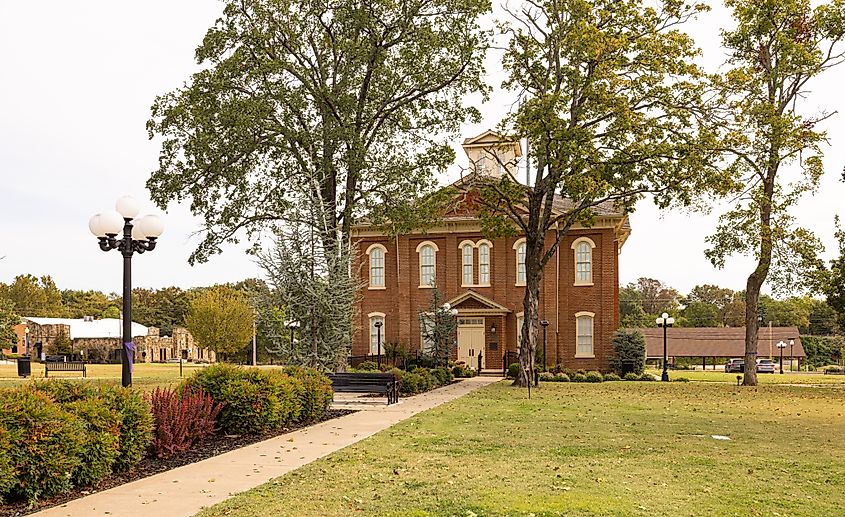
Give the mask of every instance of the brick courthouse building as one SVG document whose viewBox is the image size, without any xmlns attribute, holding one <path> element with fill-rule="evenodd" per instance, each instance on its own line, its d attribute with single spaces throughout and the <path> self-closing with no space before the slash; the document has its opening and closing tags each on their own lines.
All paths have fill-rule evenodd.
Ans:
<svg viewBox="0 0 845 517">
<path fill-rule="evenodd" d="M 517 351 L 522 326 L 525 277 L 525 238 L 515 237 L 488 239 L 483 236 L 478 218 L 466 210 L 446 213 L 435 228 L 391 238 L 375 227 L 364 224 L 353 228 L 353 241 L 357 247 L 360 273 L 366 283 L 356 316 L 358 329 L 353 338 L 353 355 L 377 354 L 376 321 L 382 322 L 382 344 L 393 343 L 411 352 L 422 350 L 421 314 L 430 307 L 434 282 L 444 298 L 458 312 L 457 349 L 451 352 L 451 358 L 475 366 L 481 353 L 483 369 L 502 369 L 504 353 Z M 547 337 L 547 364 L 562 364 L 567 368 L 607 370 L 612 353 L 611 339 L 619 324 L 618 303 L 618 255 L 630 231 L 627 216 L 607 205 L 595 209 L 595 222 L 591 227 L 575 226 L 564 238 L 556 254 L 546 266 L 540 292 L 540 318 L 548 320 Z M 463 148 L 479 173 L 497 176 L 515 173 L 502 164 L 514 163 L 522 153 L 519 142 L 502 142 L 496 133 L 488 132 L 464 141 Z M 567 209 L 568 200 L 557 198 L 554 205 L 561 210 Z M 547 243 L 556 237 L 552 229 L 546 239 Z M 542 328 L 537 344 L 542 349 Z M 492 153 L 498 153 L 499 159 L 491 159 Z"/>
</svg>

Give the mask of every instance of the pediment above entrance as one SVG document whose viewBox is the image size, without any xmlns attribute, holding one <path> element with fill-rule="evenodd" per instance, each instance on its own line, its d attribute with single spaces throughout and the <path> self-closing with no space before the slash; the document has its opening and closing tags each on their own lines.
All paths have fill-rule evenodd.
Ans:
<svg viewBox="0 0 845 517">
<path fill-rule="evenodd" d="M 460 312 L 467 312 L 493 314 L 502 314 L 511 313 L 510 309 L 472 290 L 468 290 L 458 296 L 447 302 L 451 307 L 456 309 Z"/>
</svg>

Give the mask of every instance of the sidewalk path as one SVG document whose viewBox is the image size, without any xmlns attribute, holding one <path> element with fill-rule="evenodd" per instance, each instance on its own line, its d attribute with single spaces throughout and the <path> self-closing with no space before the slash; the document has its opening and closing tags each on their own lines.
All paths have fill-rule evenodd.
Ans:
<svg viewBox="0 0 845 517">
<path fill-rule="evenodd" d="M 361 411 L 282 435 L 201 461 L 106 490 L 35 514 L 40 516 L 61 517 L 71 516 L 170 517 L 192 516 L 203 508 L 220 502 L 237 493 L 248 490 L 370 436 L 416 414 L 455 399 L 483 386 L 499 381 L 501 377 L 475 377 L 423 394 L 402 399 L 395 405 L 383 405 L 357 404 L 354 408 Z"/>
</svg>

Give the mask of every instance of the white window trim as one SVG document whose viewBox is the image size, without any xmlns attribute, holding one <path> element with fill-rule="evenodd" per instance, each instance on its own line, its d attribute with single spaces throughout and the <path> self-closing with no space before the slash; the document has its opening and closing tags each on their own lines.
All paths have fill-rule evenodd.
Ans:
<svg viewBox="0 0 845 517">
<path fill-rule="evenodd" d="M 492 284 L 492 256 L 493 244 L 489 240 L 481 239 L 476 243 L 476 247 L 478 250 L 478 282 L 475 287 L 490 287 Z M 482 245 L 488 245 L 488 281 L 485 283 L 481 283 L 481 259 L 480 250 Z"/>
<path fill-rule="evenodd" d="M 423 241 L 415 248 L 418 255 L 418 261 L 419 265 L 418 272 L 418 276 L 420 283 L 419 288 L 424 289 L 429 289 L 434 288 L 436 280 L 437 258 L 437 254 L 439 251 L 439 247 L 432 241 Z M 421 251 L 423 247 L 428 245 L 432 247 L 434 251 L 434 282 L 428 285 L 422 285 L 422 260 Z"/>
<path fill-rule="evenodd" d="M 380 286 L 376 286 L 372 285 L 372 262 L 369 263 L 368 276 L 369 281 L 368 290 L 386 290 L 386 263 L 387 259 L 386 255 L 388 251 L 384 245 L 378 243 L 374 243 L 368 247 L 365 253 L 369 257 L 371 252 L 375 249 L 380 249 L 383 254 L 383 272 L 384 272 L 382 280 L 383 280 L 384 284 Z"/>
<path fill-rule="evenodd" d="M 519 239 L 514 243 L 513 248 L 515 251 L 515 286 L 522 287 L 526 285 L 525 281 L 520 282 L 519 275 L 519 248 L 521 244 L 526 244 L 526 238 L 523 237 Z M 526 278 L 527 276 L 527 266 L 526 268 Z M 527 246 L 526 248 L 526 256 L 527 254 Z"/>
<path fill-rule="evenodd" d="M 575 314 L 575 358 L 595 358 L 595 313 L 587 311 L 580 311 Z M 578 319 L 585 316 L 591 317 L 591 330 L 592 346 L 593 354 L 579 354 L 578 349 Z"/>
<path fill-rule="evenodd" d="M 461 267 L 461 287 L 475 287 L 476 285 L 475 281 L 476 277 L 475 272 L 475 259 L 474 261 L 476 244 L 474 242 L 467 240 L 463 240 L 459 246 L 459 250 Z M 465 283 L 464 267 L 467 265 L 464 262 L 465 258 L 464 253 L 464 248 L 469 245 L 472 249 L 470 251 L 470 265 L 472 270 L 471 275 L 471 283 Z"/>
<path fill-rule="evenodd" d="M 587 237 L 580 237 L 573 242 L 571 247 L 573 251 L 573 264 L 574 286 L 593 286 L 594 284 L 593 280 L 594 266 L 594 255 L 593 251 L 596 247 L 595 241 Z M 590 256 L 590 280 L 586 282 L 578 280 L 577 263 L 577 247 L 581 242 L 585 242 L 590 245 L 591 249 Z"/>
<path fill-rule="evenodd" d="M 370 356 L 378 353 L 373 351 L 372 336 L 373 321 L 372 321 L 374 317 L 381 317 L 383 324 L 381 328 L 382 346 L 382 350 L 383 352 L 385 341 L 386 319 L 386 314 L 381 312 L 372 312 L 367 315 L 368 317 L 368 351 Z"/>
</svg>

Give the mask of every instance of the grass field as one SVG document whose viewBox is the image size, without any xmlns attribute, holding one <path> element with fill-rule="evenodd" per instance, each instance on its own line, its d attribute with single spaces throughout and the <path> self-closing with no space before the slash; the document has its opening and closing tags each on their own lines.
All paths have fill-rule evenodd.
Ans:
<svg viewBox="0 0 845 517">
<path fill-rule="evenodd" d="M 368 439 L 205 511 L 200 516 L 353 515 L 539 515 L 843 515 L 845 504 L 845 386 L 809 387 L 766 385 L 756 388 L 739 388 L 727 383 L 679 383 L 611 382 L 600 384 L 546 383 L 527 401 L 525 392 L 501 382 L 409 419 Z M 728 436 L 729 440 L 714 439 L 713 435 Z"/>
<path fill-rule="evenodd" d="M 147 390 L 151 390 L 157 386 L 173 386 L 180 382 L 178 363 L 143 363 L 134 365 L 133 378 L 133 386 Z M 8 387 L 20 385 L 27 382 L 44 379 L 44 365 L 32 362 L 32 376 L 27 379 L 23 379 L 17 376 L 17 365 L 12 362 L 8 364 L 0 364 L 0 387 Z M 87 373 L 87 380 L 99 382 L 108 382 L 119 383 L 121 379 L 121 364 L 90 364 L 86 365 Z M 50 378 L 77 379 L 82 380 L 82 372 L 50 372 Z M 183 363 L 183 376 L 187 377 L 204 366 L 191 363 Z"/>
<path fill-rule="evenodd" d="M 772 374 L 757 374 L 758 383 L 763 385 L 776 384 L 817 385 L 840 384 L 845 386 L 845 375 L 825 375 L 820 372 L 798 372 L 790 373 L 785 371 L 782 375 L 778 373 Z M 670 380 L 683 377 L 692 381 L 713 382 L 722 382 L 736 384 L 736 376 L 742 374 L 730 373 L 725 373 L 721 371 L 713 371 L 669 370 Z M 661 371 L 652 369 L 648 372 L 660 379 Z"/>
</svg>

